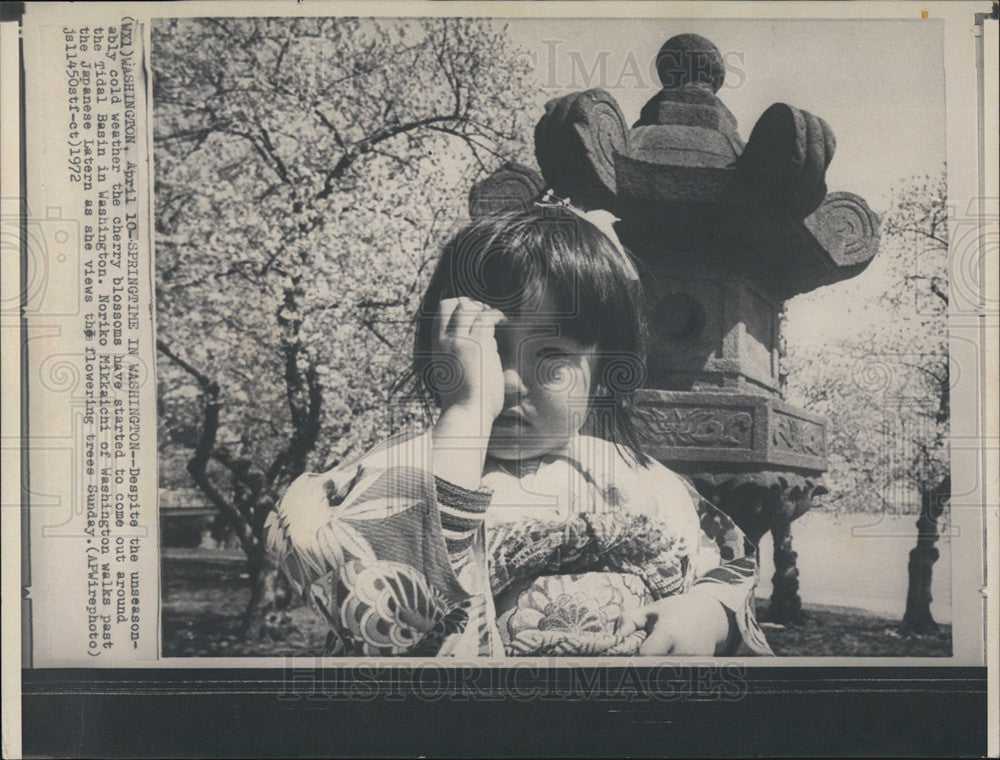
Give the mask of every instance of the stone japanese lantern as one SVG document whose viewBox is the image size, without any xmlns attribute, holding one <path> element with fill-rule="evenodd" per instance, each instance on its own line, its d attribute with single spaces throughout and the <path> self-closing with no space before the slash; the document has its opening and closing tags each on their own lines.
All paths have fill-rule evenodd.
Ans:
<svg viewBox="0 0 1000 760">
<path fill-rule="evenodd" d="M 865 269 L 878 250 L 878 219 L 860 196 L 842 192 L 827 193 L 824 175 L 836 149 L 834 135 L 824 120 L 786 104 L 774 104 L 763 113 L 744 144 L 733 115 L 717 96 L 726 72 L 719 50 L 704 37 L 686 33 L 669 39 L 658 52 L 657 69 L 664 88 L 643 107 L 639 119 L 630 129 L 614 97 L 598 88 L 549 101 L 535 131 L 536 157 L 544 179 L 527 167 L 509 164 L 471 190 L 471 215 L 530 202 L 546 187 L 584 209 L 606 209 L 621 220 L 615 225 L 621 241 L 638 260 L 647 300 L 650 335 L 646 387 L 638 393 L 638 405 L 649 426 L 648 453 L 693 480 L 698 490 L 730 515 L 755 543 L 772 531 L 776 572 L 770 619 L 794 623 L 801 615 L 795 554 L 791 548 L 791 523 L 811 507 L 813 497 L 827 492 L 820 479 L 826 468 L 825 420 L 783 401 L 782 322 L 784 302 L 793 296 L 855 276 Z"/>
</svg>

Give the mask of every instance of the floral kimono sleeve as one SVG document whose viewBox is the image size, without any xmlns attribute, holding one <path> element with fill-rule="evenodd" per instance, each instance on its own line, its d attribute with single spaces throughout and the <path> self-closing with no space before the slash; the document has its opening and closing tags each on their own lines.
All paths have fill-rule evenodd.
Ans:
<svg viewBox="0 0 1000 760">
<path fill-rule="evenodd" d="M 742 640 L 734 642 L 733 651 L 726 654 L 743 654 L 774 655 L 756 619 L 754 592 L 759 577 L 757 549 L 727 515 L 705 499 L 685 481 L 686 486 L 696 507 L 702 532 L 701 541 L 694 559 L 695 576 L 691 588 L 712 594 L 731 614 Z"/>
<path fill-rule="evenodd" d="M 265 526 L 266 548 L 308 606 L 323 618 L 330 630 L 327 647 L 329 654 L 364 656 L 439 654 L 448 637 L 458 637 L 466 628 L 471 596 L 459 582 L 451 566 L 436 495 L 436 483 L 429 465 L 430 442 L 426 435 L 407 440 L 387 442 L 357 462 L 320 474 L 304 474 L 293 482 Z"/>
</svg>

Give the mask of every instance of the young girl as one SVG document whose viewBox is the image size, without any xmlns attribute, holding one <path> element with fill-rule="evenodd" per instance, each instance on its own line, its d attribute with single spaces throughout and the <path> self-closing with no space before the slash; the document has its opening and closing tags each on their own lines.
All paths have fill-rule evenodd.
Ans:
<svg viewBox="0 0 1000 760">
<path fill-rule="evenodd" d="M 328 653 L 351 655 L 702 655 L 771 652 L 754 618 L 752 593 L 758 576 L 754 551 L 729 518 L 707 503 L 677 475 L 642 454 L 630 403 L 642 376 L 643 303 L 634 268 L 616 239 L 562 204 L 540 204 L 527 211 L 481 219 L 465 227 L 445 247 L 417 316 L 412 375 L 441 411 L 431 431 L 389 439 L 355 462 L 321 474 L 304 474 L 291 485 L 267 524 L 268 548 L 300 595 L 329 625 Z M 601 433 L 601 438 L 581 433 L 585 425 Z"/>
</svg>

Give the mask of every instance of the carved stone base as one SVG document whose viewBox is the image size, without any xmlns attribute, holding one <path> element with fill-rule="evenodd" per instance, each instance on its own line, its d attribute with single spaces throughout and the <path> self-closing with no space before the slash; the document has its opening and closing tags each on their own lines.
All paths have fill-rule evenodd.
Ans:
<svg viewBox="0 0 1000 760">
<path fill-rule="evenodd" d="M 825 420 L 775 397 L 734 391 L 670 391 L 655 389 L 640 389 L 636 394 L 635 410 L 643 433 L 645 451 L 677 471 L 680 464 L 691 466 L 700 464 L 703 471 L 720 464 L 719 472 L 765 471 L 813 473 L 817 475 L 826 470 Z"/>
<path fill-rule="evenodd" d="M 753 543 L 759 544 L 764 535 L 779 525 L 790 524 L 813 507 L 812 498 L 828 493 L 820 475 L 812 474 L 808 475 L 789 471 L 725 472 L 714 472 L 690 468 L 682 463 L 666 463 L 675 471 L 688 477 L 703 496 L 728 514 Z"/>
</svg>

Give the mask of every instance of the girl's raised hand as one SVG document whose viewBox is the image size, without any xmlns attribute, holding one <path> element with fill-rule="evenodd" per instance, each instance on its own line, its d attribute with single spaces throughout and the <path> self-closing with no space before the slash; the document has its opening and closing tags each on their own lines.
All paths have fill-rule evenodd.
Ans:
<svg viewBox="0 0 1000 760">
<path fill-rule="evenodd" d="M 442 415 L 448 414 L 453 417 L 458 414 L 475 422 L 480 434 L 488 436 L 493 422 L 502 410 L 504 401 L 504 379 L 494 329 L 497 324 L 505 320 L 503 313 L 483 303 L 467 297 L 443 299 L 433 324 L 432 335 L 432 351 L 436 358 L 449 364 L 437 389 L 441 404 Z"/>
</svg>

